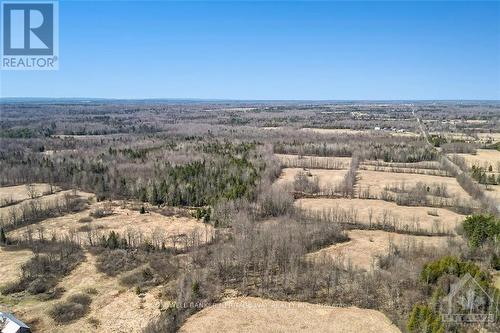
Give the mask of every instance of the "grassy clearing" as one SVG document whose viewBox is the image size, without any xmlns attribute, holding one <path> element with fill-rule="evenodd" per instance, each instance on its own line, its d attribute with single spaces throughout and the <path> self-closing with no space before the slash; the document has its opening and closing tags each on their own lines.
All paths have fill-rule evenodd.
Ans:
<svg viewBox="0 0 500 333">
<path fill-rule="evenodd" d="M 305 170 L 301 168 L 285 168 L 277 181 L 277 184 L 284 185 L 293 183 L 297 174 L 304 172 L 309 178 L 313 179 L 317 179 L 320 190 L 320 192 L 329 192 L 334 191 L 336 187 L 338 187 L 344 178 L 348 170 L 337 170 L 315 169 L 309 169 Z"/>
<path fill-rule="evenodd" d="M 496 142 L 500 142 L 500 133 L 477 133 L 478 136 L 480 140 L 486 142 L 490 142 L 494 143 Z"/>
<path fill-rule="evenodd" d="M 303 156 L 288 154 L 274 154 L 280 161 L 283 166 L 289 168 L 299 168 L 322 169 L 348 169 L 350 165 L 351 161 L 351 157 L 336 157 L 314 156 Z"/>
<path fill-rule="evenodd" d="M 486 195 L 500 202 L 500 185 L 488 185 L 487 189 L 485 191 Z"/>
<path fill-rule="evenodd" d="M 225 301 L 224 303 L 209 307 L 190 317 L 179 331 L 184 333 L 199 332 L 322 332 L 343 333 L 376 332 L 395 333 L 401 331 L 393 325 L 387 317 L 378 311 L 349 307 L 345 308 L 319 305 L 301 302 L 289 302 L 275 301 L 251 297 L 241 297 Z"/>
<path fill-rule="evenodd" d="M 133 290 L 127 289 L 120 284 L 120 276 L 111 277 L 97 270 L 95 257 L 87 253 L 86 258 L 78 267 L 60 281 L 57 287 L 65 291 L 63 297 L 58 300 L 48 300 L 42 301 L 34 297 L 26 296 L 13 298 L 8 296 L 2 299 L 2 303 L 10 304 L 8 308 L 0 306 L 0 310 L 7 310 L 13 313 L 27 323 L 31 323 L 36 332 L 53 332 L 57 333 L 70 332 L 94 332 L 98 329 L 109 332 L 140 332 L 149 320 L 160 313 L 160 302 L 157 298 L 159 290 L 154 288 L 139 295 Z M 74 296 L 80 294 L 86 294 L 91 299 L 91 303 L 87 304 L 83 314 L 78 310 L 65 326 L 58 323 L 48 315 L 47 311 L 61 304 L 75 303 Z"/>
<path fill-rule="evenodd" d="M 424 230 L 431 233 L 441 231 L 454 233 L 456 228 L 463 220 L 465 216 L 456 213 L 446 209 L 440 208 L 398 206 L 396 203 L 379 200 L 351 199 L 322 199 L 300 199 L 295 202 L 296 207 L 317 213 L 329 214 L 333 210 L 343 210 L 346 214 L 343 222 L 351 222 L 350 219 L 354 219 L 353 223 L 359 223 L 367 225 L 382 224 L 395 224 L 399 230 Z"/>
<path fill-rule="evenodd" d="M 468 154 L 454 154 L 463 158 L 464 158 L 470 169 L 474 165 L 477 167 L 481 167 L 488 171 L 491 166 L 493 172 L 500 173 L 500 151 L 491 149 L 477 149 L 476 155 Z"/>
<path fill-rule="evenodd" d="M 21 272 L 21 266 L 29 260 L 33 255 L 32 251 L 28 250 L 17 250 L 19 251 L 11 250 L 7 251 L 0 247 L 0 261 L 1 265 L 0 274 L 0 287 L 6 284 L 14 282 L 18 280 L 20 276 Z"/>
<path fill-rule="evenodd" d="M 449 177 L 443 177 L 430 175 L 412 174 L 385 172 L 362 170 L 357 173 L 359 178 L 357 183 L 358 193 L 369 189 L 370 195 L 380 196 L 385 187 L 403 187 L 410 188 L 416 186 L 418 182 L 427 186 L 444 185 L 449 195 L 458 197 L 464 199 L 471 199 L 470 195 L 459 185 L 455 178 Z"/>
<path fill-rule="evenodd" d="M 9 186 L 5 187 L 0 187 L 0 206 L 6 206 L 25 200 L 43 196 L 61 190 L 57 187 L 42 183 L 33 183 L 28 186 L 26 185 Z"/>
<path fill-rule="evenodd" d="M 13 215 L 20 216 L 23 208 L 27 205 L 35 205 L 38 207 L 42 208 L 51 206 L 54 202 L 58 201 L 62 201 L 66 194 L 72 195 L 74 194 L 79 197 L 85 199 L 93 198 L 93 194 L 81 191 L 65 190 L 67 191 L 62 191 L 52 194 L 46 195 L 32 199 L 26 199 L 19 203 L 4 207 L 0 207 L 0 224 L 3 223 L 8 224 L 11 219 Z"/>
<path fill-rule="evenodd" d="M 342 129 L 313 128 L 302 128 L 303 131 L 308 131 L 320 134 L 331 135 L 356 135 L 363 134 L 368 135 L 366 134 L 379 135 L 389 135 L 397 137 L 418 137 L 419 134 L 412 132 L 405 132 L 374 130 L 368 129 L 364 130 Z"/>
<path fill-rule="evenodd" d="M 191 217 L 177 216 L 166 216 L 153 212 L 142 214 L 138 211 L 120 207 L 119 202 L 114 202 L 111 207 L 112 211 L 109 215 L 101 218 L 89 218 L 89 214 L 101 209 L 106 204 L 100 203 L 93 204 L 89 210 L 54 218 L 50 218 L 38 223 L 34 229 L 42 228 L 46 238 L 54 235 L 59 238 L 69 237 L 80 243 L 89 244 L 91 237 L 95 242 L 103 236 L 107 236 L 111 231 L 117 232 L 123 237 L 147 239 L 153 243 L 163 243 L 167 246 L 182 248 L 194 241 L 204 243 L 211 240 L 213 232 L 213 227 Z M 28 226 L 20 228 L 8 233 L 8 237 L 19 239 L 25 238 L 33 228 Z M 39 233 L 33 232 L 32 238 L 39 238 Z"/>
<path fill-rule="evenodd" d="M 448 237 L 437 237 L 415 236 L 405 235 L 380 231 L 356 230 L 348 231 L 349 242 L 334 245 L 309 254 L 308 257 L 314 260 L 327 258 L 330 257 L 340 262 L 345 265 L 369 271 L 378 266 L 379 257 L 390 254 L 390 248 L 394 245 L 398 247 L 410 247 L 415 245 L 418 247 L 442 247 L 446 245 Z"/>
</svg>

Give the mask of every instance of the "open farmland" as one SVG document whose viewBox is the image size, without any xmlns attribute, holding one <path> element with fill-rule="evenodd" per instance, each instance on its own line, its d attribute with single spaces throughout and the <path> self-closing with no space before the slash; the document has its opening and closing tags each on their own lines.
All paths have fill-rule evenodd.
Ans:
<svg viewBox="0 0 500 333">
<path fill-rule="evenodd" d="M 338 187 L 344 178 L 348 170 L 338 170 L 316 169 L 290 168 L 285 168 L 277 181 L 277 184 L 284 185 L 288 184 L 291 185 L 293 184 L 296 178 L 299 173 L 304 173 L 313 181 L 317 181 L 319 188 L 319 192 L 329 192 L 334 191 L 336 187 Z"/>
<path fill-rule="evenodd" d="M 483 142 L 494 143 L 500 142 L 500 132 L 493 132 L 491 133 L 477 133 L 478 138 Z"/>
<path fill-rule="evenodd" d="M 338 218 L 342 220 L 346 223 L 361 224 L 368 226 L 378 225 L 382 228 L 386 226 L 392 229 L 404 231 L 418 231 L 432 233 L 447 233 L 454 234 L 457 228 L 463 220 L 465 216 L 458 214 L 447 209 L 418 207 L 400 206 L 392 202 L 377 200 L 355 199 L 337 199 L 320 198 L 316 199 L 300 199 L 295 202 L 295 205 L 309 214 L 317 214 L 328 219 Z"/>
<path fill-rule="evenodd" d="M 442 137 L 438 133 L 457 133 L 474 137 L 474 128 L 493 129 L 497 106 L 477 106 L 481 119 L 472 119 L 470 109 L 450 104 L 351 103 L 289 104 L 232 103 L 128 104 L 96 102 L 92 104 L 7 104 L 2 121 L 0 157 L 1 180 L 0 235 L 0 311 L 10 312 L 39 332 L 128 332 L 147 333 L 215 331 L 226 332 L 316 331 L 321 332 L 408 332 L 408 324 L 418 320 L 416 310 L 440 316 L 430 305 L 438 287 L 449 288 L 464 276 L 451 268 L 458 266 L 470 273 L 481 271 L 486 289 L 492 293 L 498 273 L 500 250 L 492 234 L 500 212 L 487 198 L 496 197 L 498 184 L 481 184 L 455 156 L 489 159 L 497 153 L 489 146 Z M 440 328 L 446 333 L 448 325 L 440 321 Z M 436 267 L 446 269 L 446 274 L 434 271 Z"/>
<path fill-rule="evenodd" d="M 237 332 L 324 332 L 341 333 L 374 332 L 396 333 L 400 331 L 380 312 L 352 307 L 343 308 L 296 302 L 283 302 L 247 297 L 239 297 L 205 309 L 194 315 L 181 327 L 180 332 L 186 333 L 205 332 L 218 332 L 222 333 Z"/>
<path fill-rule="evenodd" d="M 450 176 L 449 172 L 442 169 L 440 163 L 436 161 L 429 161 L 413 163 L 395 163 L 380 161 L 364 161 L 360 164 L 359 169 L 361 170 L 376 171 L 398 173 L 421 174 L 425 175 L 444 176 Z"/>
<path fill-rule="evenodd" d="M 391 251 L 391 248 L 407 248 L 412 247 L 416 249 L 421 248 L 439 248 L 447 245 L 448 237 L 443 237 L 413 236 L 382 231 L 353 230 L 348 233 L 349 241 L 345 243 L 333 245 L 316 252 L 309 254 L 308 257 L 314 260 L 320 259 L 323 260 L 327 257 L 337 260 L 346 266 L 353 266 L 356 268 L 366 270 L 373 270 L 378 264 L 379 259 Z"/>
<path fill-rule="evenodd" d="M 298 168 L 321 169 L 348 169 L 350 165 L 351 159 L 350 157 L 335 157 L 313 156 L 303 156 L 287 154 L 274 154 L 279 160 L 283 167 L 290 168 Z"/>
<path fill-rule="evenodd" d="M 33 199 L 26 199 L 21 202 L 5 207 L 0 208 L 0 225 L 7 227 L 17 223 L 21 220 L 28 214 L 37 214 L 42 215 L 54 210 L 56 206 L 67 205 L 71 200 L 80 199 L 85 201 L 94 197 L 94 195 L 88 192 L 73 190 L 58 191 L 57 193 L 44 195 Z"/>
<path fill-rule="evenodd" d="M 433 135 L 440 135 L 447 139 L 449 141 L 466 141 L 470 142 L 475 140 L 475 138 L 465 133 L 455 132 L 431 132 L 428 134 Z"/>
<path fill-rule="evenodd" d="M 88 244 L 92 241 L 96 242 L 102 237 L 113 231 L 124 237 L 128 238 L 129 242 L 139 244 L 144 241 L 150 242 L 157 246 L 167 246 L 175 248 L 181 248 L 190 246 L 194 243 L 206 243 L 212 240 L 213 234 L 213 227 L 196 220 L 190 216 L 189 212 L 183 216 L 165 216 L 155 212 L 140 213 L 139 209 L 133 210 L 121 207 L 119 203 L 107 204 L 94 204 L 87 210 L 77 213 L 47 219 L 37 224 L 36 228 L 29 226 L 19 228 L 9 233 L 8 236 L 15 239 L 25 239 L 30 232 L 36 240 L 40 235 L 37 230 L 42 229 L 45 237 L 54 237 L 58 239 L 70 238 L 80 244 Z M 104 210 L 105 217 L 95 217 L 91 215 L 97 210 Z"/>
<path fill-rule="evenodd" d="M 368 171 L 363 170 L 358 173 L 359 179 L 358 184 L 359 192 L 369 189 L 370 195 L 379 195 L 386 189 L 392 193 L 391 189 L 399 187 L 414 187 L 417 183 L 421 183 L 427 186 L 443 185 L 446 189 L 447 194 L 451 196 L 456 196 L 462 198 L 468 198 L 470 197 L 461 187 L 453 177 L 445 177 L 425 175 L 421 175 L 397 173 L 388 172 Z"/>
<path fill-rule="evenodd" d="M 464 158 L 469 168 L 473 166 L 484 168 L 485 170 L 489 170 L 491 165 L 491 169 L 493 172 L 500 173 L 500 151 L 489 149 L 477 149 L 475 154 L 456 154 L 454 155 Z"/>
<path fill-rule="evenodd" d="M 417 137 L 420 135 L 413 132 L 409 132 L 402 130 L 380 129 L 381 128 L 366 130 L 339 129 L 321 128 L 301 128 L 305 131 L 310 131 L 315 133 L 328 135 L 332 134 L 337 135 L 350 135 L 363 134 L 382 135 L 386 135 L 398 137 Z"/>
<path fill-rule="evenodd" d="M 423 196 L 422 200 L 428 201 L 430 206 L 450 206 L 457 205 L 458 201 L 469 202 L 473 199 L 460 185 L 455 178 L 429 175 L 404 173 L 382 172 L 378 171 L 360 170 L 358 174 L 359 180 L 357 181 L 356 190 L 360 198 L 388 199 L 392 201 L 405 200 L 412 200 L 412 193 L 416 196 Z M 405 197 L 410 196 L 410 198 Z"/>
<path fill-rule="evenodd" d="M 112 332 L 141 332 L 148 320 L 159 314 L 159 306 L 160 302 L 157 298 L 158 290 L 153 289 L 141 295 L 121 285 L 118 277 L 110 277 L 97 270 L 94 256 L 87 254 L 85 260 L 69 275 L 56 286 L 65 290 L 66 298 L 78 294 L 86 294 L 90 296 L 92 301 L 88 315 L 84 318 L 77 320 L 70 324 L 62 326 L 47 316 L 47 308 L 62 300 L 52 300 L 44 302 L 39 302 L 33 297 L 21 300 L 0 296 L 0 302 L 4 301 L 12 305 L 7 310 L 13 310 L 28 322 L 33 324 L 38 332 L 55 332 L 59 333 L 68 332 L 91 332 L 97 329 Z M 0 311 L 7 309 L 0 304 Z"/>
<path fill-rule="evenodd" d="M 24 200 L 31 199 L 53 193 L 59 190 L 57 187 L 52 186 L 48 184 L 39 184 L 35 183 L 35 184 L 13 186 L 7 187 L 0 187 L 0 202 L 1 206 L 5 206 L 17 203 Z"/>
<path fill-rule="evenodd" d="M 21 274 L 21 266 L 31 258 L 33 254 L 30 250 L 11 250 L 7 251 L 0 248 L 0 259 L 1 263 L 0 276 L 0 287 L 4 285 L 12 282 L 19 278 Z"/>
<path fill-rule="evenodd" d="M 341 129 L 337 129 L 321 128 L 303 128 L 300 130 L 307 131 L 308 131 L 320 134 L 329 134 L 340 135 L 344 134 L 349 135 L 353 135 L 370 132 L 366 130 Z"/>
<path fill-rule="evenodd" d="M 485 192 L 487 196 L 489 196 L 495 200 L 500 203 L 500 185 L 488 185 L 488 186 Z"/>
</svg>

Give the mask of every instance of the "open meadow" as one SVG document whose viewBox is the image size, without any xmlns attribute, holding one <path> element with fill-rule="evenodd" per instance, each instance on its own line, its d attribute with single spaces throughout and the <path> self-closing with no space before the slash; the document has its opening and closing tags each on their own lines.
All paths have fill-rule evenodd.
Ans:
<svg viewBox="0 0 500 333">
<path fill-rule="evenodd" d="M 380 312 L 352 307 L 334 307 L 296 302 L 281 302 L 249 297 L 242 297 L 227 300 L 215 306 L 206 308 L 193 316 L 181 327 L 180 332 L 188 333 L 203 332 L 281 332 L 285 331 L 290 332 L 332 331 L 350 333 L 355 333 L 361 330 L 365 332 L 378 332 L 397 333 L 401 331 L 396 327 Z"/>
</svg>

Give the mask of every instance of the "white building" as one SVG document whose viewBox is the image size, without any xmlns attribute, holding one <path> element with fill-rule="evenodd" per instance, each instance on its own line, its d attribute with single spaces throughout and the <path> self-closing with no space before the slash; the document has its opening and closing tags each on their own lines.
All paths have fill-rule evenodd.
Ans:
<svg viewBox="0 0 500 333">
<path fill-rule="evenodd" d="M 0 333 L 31 333 L 31 331 L 29 327 L 25 324 L 16 318 L 11 314 L 3 312 L 0 312 Z"/>
</svg>

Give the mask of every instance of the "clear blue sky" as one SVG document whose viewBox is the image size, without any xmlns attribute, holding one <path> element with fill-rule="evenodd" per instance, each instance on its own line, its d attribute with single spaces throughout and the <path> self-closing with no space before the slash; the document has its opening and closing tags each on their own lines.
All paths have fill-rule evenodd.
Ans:
<svg viewBox="0 0 500 333">
<path fill-rule="evenodd" d="M 270 99 L 500 99 L 500 2 L 457 1 L 327 2 L 230 2 L 60 1 L 60 70 L 53 72 L 1 72 L 1 97 L 72 97 Z"/>
</svg>

